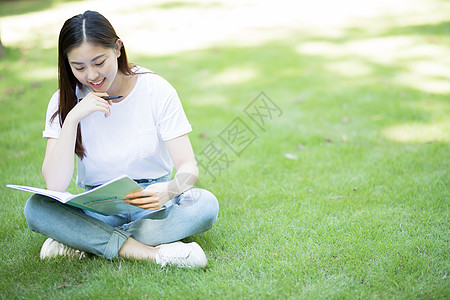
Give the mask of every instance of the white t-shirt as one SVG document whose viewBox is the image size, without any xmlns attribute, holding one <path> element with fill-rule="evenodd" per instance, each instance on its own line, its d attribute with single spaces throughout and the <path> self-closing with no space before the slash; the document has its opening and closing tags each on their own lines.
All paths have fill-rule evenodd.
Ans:
<svg viewBox="0 0 450 300">
<path fill-rule="evenodd" d="M 81 187 L 98 185 L 121 175 L 127 175 L 134 179 L 155 179 L 172 173 L 173 163 L 163 142 L 178 137 L 191 131 L 191 126 L 185 114 L 181 103 L 175 90 L 165 79 L 154 73 L 139 74 L 134 88 L 128 96 L 119 103 L 113 103 L 111 107 L 111 116 L 105 118 L 103 112 L 95 112 L 88 116 L 80 122 L 83 145 L 86 150 L 86 155 L 82 160 L 77 157 L 77 184 Z M 45 129 L 43 133 L 43 138 L 58 138 L 61 130 L 58 116 L 50 123 L 50 118 L 58 108 L 59 100 L 59 90 L 52 97 L 48 105 Z M 83 98 L 92 90 L 84 85 L 81 89 L 76 89 L 76 94 L 79 99 Z M 140 68 L 138 72 L 151 72 L 146 69 Z"/>
</svg>

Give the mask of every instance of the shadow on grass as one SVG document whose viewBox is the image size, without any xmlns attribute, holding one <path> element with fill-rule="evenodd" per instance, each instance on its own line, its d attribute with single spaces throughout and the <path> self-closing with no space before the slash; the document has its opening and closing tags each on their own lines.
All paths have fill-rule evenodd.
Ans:
<svg viewBox="0 0 450 300">
<path fill-rule="evenodd" d="M 414 122 L 437 126 L 445 119 L 445 100 L 448 88 L 447 73 L 450 67 L 439 59 L 439 54 L 446 51 L 445 43 L 427 43 L 427 38 L 416 39 L 416 26 L 398 29 L 410 33 L 412 37 L 389 37 L 385 39 L 385 34 L 356 39 L 349 38 L 338 41 L 323 39 L 293 43 L 301 34 L 293 34 L 292 40 L 271 42 L 254 47 L 220 47 L 178 54 L 174 56 L 137 57 L 136 61 L 155 70 L 165 76 L 176 86 L 184 86 L 179 92 L 194 120 L 206 121 L 211 113 L 217 113 L 229 120 L 220 126 L 219 131 L 246 107 L 248 103 L 262 91 L 268 94 L 282 107 L 286 114 L 280 122 L 280 127 L 296 129 L 296 124 L 314 124 L 315 129 L 342 127 L 341 120 L 346 117 L 351 119 L 353 124 L 381 131 L 385 127 L 400 123 Z M 434 137 L 436 141 L 449 141 L 442 131 L 443 136 Z M 215 135 L 214 126 L 208 126 L 208 135 Z M 213 124 L 221 124 L 219 119 L 209 121 Z"/>
</svg>

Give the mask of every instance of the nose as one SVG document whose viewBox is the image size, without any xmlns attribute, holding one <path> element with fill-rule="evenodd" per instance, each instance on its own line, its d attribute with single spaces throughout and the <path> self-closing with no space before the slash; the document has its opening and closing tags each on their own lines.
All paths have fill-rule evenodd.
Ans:
<svg viewBox="0 0 450 300">
<path fill-rule="evenodd" d="M 91 67 L 89 68 L 88 69 L 88 80 L 91 81 L 96 81 L 94 80 L 98 79 L 99 74 L 97 70 L 96 69 L 96 68 Z"/>
</svg>

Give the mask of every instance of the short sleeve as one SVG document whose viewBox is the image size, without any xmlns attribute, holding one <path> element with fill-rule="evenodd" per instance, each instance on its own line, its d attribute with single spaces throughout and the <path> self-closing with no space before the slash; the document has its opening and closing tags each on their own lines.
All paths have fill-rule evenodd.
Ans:
<svg viewBox="0 0 450 300">
<path fill-rule="evenodd" d="M 43 137 L 46 138 L 58 138 L 60 134 L 61 128 L 59 120 L 60 120 L 59 115 L 55 115 L 57 116 L 52 120 L 51 119 L 54 114 L 58 109 L 59 101 L 59 91 L 55 92 L 49 102 L 47 109 L 46 117 L 45 128 L 43 132 Z"/>
<path fill-rule="evenodd" d="M 180 136 L 188 133 L 192 131 L 192 128 L 189 122 L 183 109 L 182 104 L 175 89 L 171 86 L 168 82 L 161 78 L 162 82 L 161 90 L 164 101 L 161 104 L 163 105 L 160 108 L 159 115 L 157 118 L 158 127 L 160 135 L 163 141 L 167 141 Z"/>
</svg>

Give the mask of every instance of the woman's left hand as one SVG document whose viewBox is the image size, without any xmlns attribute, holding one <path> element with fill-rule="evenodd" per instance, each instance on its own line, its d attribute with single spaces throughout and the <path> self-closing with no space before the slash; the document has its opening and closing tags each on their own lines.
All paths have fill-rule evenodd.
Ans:
<svg viewBox="0 0 450 300">
<path fill-rule="evenodd" d="M 152 210 L 157 210 L 162 208 L 166 202 L 170 200 L 169 191 L 169 182 L 158 182 L 150 185 L 146 188 L 140 191 L 128 194 L 126 199 L 123 201 L 143 209 Z"/>
</svg>

